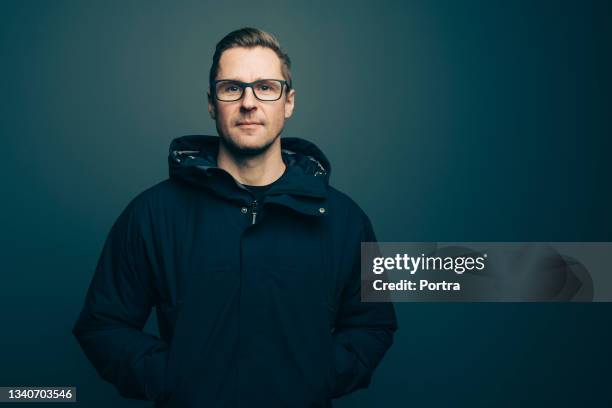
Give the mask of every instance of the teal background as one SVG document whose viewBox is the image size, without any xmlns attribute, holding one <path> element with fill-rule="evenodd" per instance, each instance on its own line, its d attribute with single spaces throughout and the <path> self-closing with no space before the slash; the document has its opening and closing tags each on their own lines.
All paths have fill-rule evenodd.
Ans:
<svg viewBox="0 0 612 408">
<path fill-rule="evenodd" d="M 172 138 L 185 134 L 216 133 L 206 111 L 204 93 L 214 45 L 225 33 L 245 25 L 260 27 L 277 35 L 293 61 L 297 108 L 283 134 L 313 140 L 332 162 L 332 184 L 351 195 L 370 216 L 380 241 L 612 241 L 611 194 L 611 3 L 606 1 L 361 1 L 341 2 L 49 1 L 2 1 L 0 5 L 2 166 L 0 324 L 0 386 L 77 385 L 78 407 L 138 407 L 151 403 L 124 399 L 92 369 L 71 333 L 106 235 L 119 213 L 136 194 L 167 177 L 167 147 Z M 337 401 L 335 407 L 611 406 L 611 304 L 405 304 L 396 305 L 400 324 L 395 343 L 376 372 L 371 387 Z"/>
</svg>

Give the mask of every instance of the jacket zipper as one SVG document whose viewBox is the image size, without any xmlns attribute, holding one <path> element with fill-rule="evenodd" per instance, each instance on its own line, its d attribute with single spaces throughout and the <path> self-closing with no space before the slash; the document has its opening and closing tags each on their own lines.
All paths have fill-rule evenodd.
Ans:
<svg viewBox="0 0 612 408">
<path fill-rule="evenodd" d="M 256 199 L 252 202 L 251 206 L 252 206 L 251 212 L 252 216 L 252 224 L 253 226 L 256 222 L 257 212 L 257 200 Z"/>
</svg>

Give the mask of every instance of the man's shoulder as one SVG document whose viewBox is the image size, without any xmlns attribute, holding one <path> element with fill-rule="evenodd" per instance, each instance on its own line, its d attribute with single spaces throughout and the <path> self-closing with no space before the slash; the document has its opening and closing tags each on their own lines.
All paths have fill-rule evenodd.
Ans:
<svg viewBox="0 0 612 408">
<path fill-rule="evenodd" d="M 139 214 L 145 212 L 149 213 L 162 211 L 179 203 L 185 199 L 185 195 L 190 193 L 189 189 L 169 178 L 167 178 L 137 193 L 128 203 L 127 208 L 134 212 Z"/>
<path fill-rule="evenodd" d="M 176 183 L 172 182 L 169 178 L 158 182 L 142 190 L 135 195 L 131 201 L 135 203 L 142 204 L 153 201 L 166 199 L 171 195 L 175 193 L 177 188 Z"/>
</svg>

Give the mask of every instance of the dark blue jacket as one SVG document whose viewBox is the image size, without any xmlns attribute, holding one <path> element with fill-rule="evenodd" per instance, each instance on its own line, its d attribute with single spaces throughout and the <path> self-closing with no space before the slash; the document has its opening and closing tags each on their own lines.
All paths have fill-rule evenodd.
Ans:
<svg viewBox="0 0 612 408">
<path fill-rule="evenodd" d="M 360 298 L 360 242 L 376 240 L 369 219 L 350 198 L 328 185 L 331 165 L 314 144 L 298 138 L 282 138 L 282 157 L 288 169 L 259 202 L 228 173 L 215 166 L 219 137 L 194 135 L 177 138 L 170 144 L 169 165 L 170 178 L 142 192 L 129 203 L 114 224 L 106 240 L 82 309 L 72 332 L 100 376 L 114 385 L 123 397 L 156 401 L 155 407 L 199 408 L 210 407 L 331 407 L 331 399 L 368 386 L 374 370 L 391 344 L 398 323 L 391 303 L 361 303 Z M 141 331 L 155 306 L 160 338 Z"/>
</svg>

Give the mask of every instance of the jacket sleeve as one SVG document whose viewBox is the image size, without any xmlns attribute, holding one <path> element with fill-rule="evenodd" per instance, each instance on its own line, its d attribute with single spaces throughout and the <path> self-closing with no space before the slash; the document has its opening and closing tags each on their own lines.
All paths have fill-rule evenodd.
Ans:
<svg viewBox="0 0 612 408">
<path fill-rule="evenodd" d="M 343 291 L 333 334 L 334 346 L 334 363 L 336 374 L 335 383 L 331 397 L 335 398 L 369 386 L 372 374 L 388 349 L 392 345 L 394 333 L 398 328 L 394 307 L 392 303 L 372 302 L 361 302 L 361 264 L 360 243 L 357 243 L 350 276 Z M 360 238 L 360 242 L 377 242 L 369 219 L 363 213 L 364 223 Z"/>
<path fill-rule="evenodd" d="M 86 356 L 102 378 L 114 385 L 122 397 L 154 401 L 162 397 L 168 345 L 156 337 L 142 331 L 151 311 L 153 303 L 153 295 L 151 273 L 145 254 L 145 244 L 138 229 L 132 201 L 121 214 L 114 224 L 106 240 L 85 299 L 84 306 L 72 330 Z"/>
</svg>

